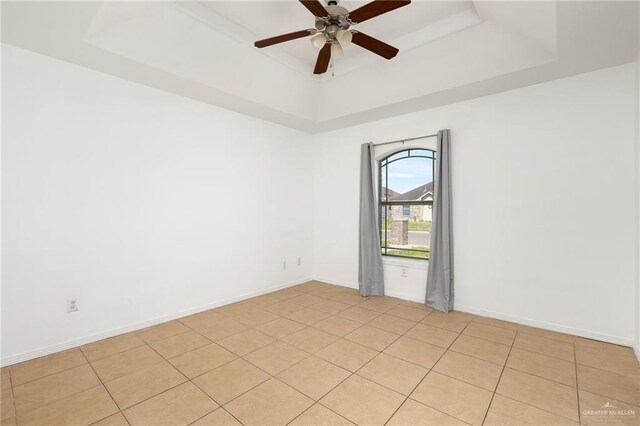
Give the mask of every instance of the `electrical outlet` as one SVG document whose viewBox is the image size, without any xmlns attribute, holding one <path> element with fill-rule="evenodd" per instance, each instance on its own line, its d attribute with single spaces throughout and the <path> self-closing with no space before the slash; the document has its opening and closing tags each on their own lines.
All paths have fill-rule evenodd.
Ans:
<svg viewBox="0 0 640 426">
<path fill-rule="evenodd" d="M 299 256 L 297 259 L 297 265 L 300 266 L 302 265 L 302 260 Z"/>
<path fill-rule="evenodd" d="M 286 269 L 287 267 L 286 261 L 283 260 L 281 264 L 282 265 L 282 269 Z"/>
<path fill-rule="evenodd" d="M 67 311 L 68 313 L 75 312 L 79 310 L 79 303 L 78 299 L 67 299 Z"/>
<path fill-rule="evenodd" d="M 407 268 L 405 267 L 401 267 L 400 270 L 400 276 L 403 277 L 407 277 Z"/>
</svg>

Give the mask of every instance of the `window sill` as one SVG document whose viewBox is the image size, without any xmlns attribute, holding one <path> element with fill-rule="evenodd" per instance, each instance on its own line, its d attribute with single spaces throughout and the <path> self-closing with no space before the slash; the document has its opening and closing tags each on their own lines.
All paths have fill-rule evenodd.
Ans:
<svg viewBox="0 0 640 426">
<path fill-rule="evenodd" d="M 428 268 L 429 261 L 427 260 L 412 259 L 399 257 L 387 256 L 382 255 L 383 265 L 397 266 L 410 268 L 415 269 L 420 269 L 427 270 Z"/>
</svg>

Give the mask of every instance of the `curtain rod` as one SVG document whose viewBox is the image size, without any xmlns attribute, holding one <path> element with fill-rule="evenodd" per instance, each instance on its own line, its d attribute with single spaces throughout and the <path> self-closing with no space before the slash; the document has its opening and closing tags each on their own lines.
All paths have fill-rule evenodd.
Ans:
<svg viewBox="0 0 640 426">
<path fill-rule="evenodd" d="M 374 148 L 375 146 L 379 146 L 386 145 L 396 143 L 403 143 L 411 141 L 416 140 L 434 137 L 437 137 L 437 133 L 433 134 L 421 136 L 410 138 L 402 139 L 391 141 L 374 144 Z"/>
</svg>

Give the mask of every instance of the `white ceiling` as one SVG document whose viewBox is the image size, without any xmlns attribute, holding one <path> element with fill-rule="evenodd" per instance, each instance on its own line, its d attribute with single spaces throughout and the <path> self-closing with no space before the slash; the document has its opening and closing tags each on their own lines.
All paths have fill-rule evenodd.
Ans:
<svg viewBox="0 0 640 426">
<path fill-rule="evenodd" d="M 199 3 L 208 9 L 208 13 L 196 9 L 198 3 L 182 3 L 180 7 L 202 18 L 216 23 L 219 28 L 224 28 L 231 36 L 252 41 L 280 34 L 314 27 L 314 17 L 296 1 L 264 2 L 215 2 Z M 430 41 L 422 30 L 441 20 L 459 14 L 468 17 L 463 26 L 449 28 L 450 32 L 481 22 L 472 1 L 424 1 L 415 3 L 408 7 L 401 8 L 382 17 L 367 21 L 357 26 L 358 30 L 369 34 L 401 48 L 406 47 L 409 37 L 418 39 L 416 44 L 423 44 Z M 291 61 L 296 60 L 302 66 L 298 69 L 308 75 L 316 60 L 318 51 L 310 47 L 309 39 L 304 38 L 271 47 L 267 50 L 283 56 L 289 55 Z M 355 58 L 365 57 L 371 59 L 378 59 L 359 47 L 353 46 L 348 53 L 348 60 L 336 60 L 335 64 L 341 75 L 346 67 L 356 63 L 361 66 L 370 62 L 354 61 Z M 340 2 L 341 6 L 353 11 L 368 1 L 345 1 Z"/>
<path fill-rule="evenodd" d="M 357 29 L 400 48 L 398 56 L 389 62 L 352 44 L 342 58 L 333 60 L 333 69 L 322 77 L 311 74 L 317 53 L 306 38 L 262 49 L 252 47 L 256 39 L 313 27 L 313 16 L 297 1 L 235 1 L 121 2 L 2 2 L 2 41 L 137 82 L 310 132 L 324 131 L 458 101 L 635 60 L 638 50 L 638 2 L 462 1 L 413 1 L 410 5 L 358 25 Z M 339 4 L 352 10 L 367 2 L 345 0 Z"/>
</svg>

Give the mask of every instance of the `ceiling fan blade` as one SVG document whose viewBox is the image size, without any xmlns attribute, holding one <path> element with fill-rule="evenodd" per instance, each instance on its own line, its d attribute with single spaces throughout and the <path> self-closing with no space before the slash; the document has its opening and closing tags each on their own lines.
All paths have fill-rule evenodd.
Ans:
<svg viewBox="0 0 640 426">
<path fill-rule="evenodd" d="M 326 72 L 328 68 L 331 57 L 331 43 L 326 43 L 319 52 L 317 60 L 315 66 L 314 70 L 314 74 L 322 74 Z"/>
<path fill-rule="evenodd" d="M 314 33 L 316 30 L 302 30 L 277 36 L 257 41 L 254 43 L 255 47 L 261 48 L 284 42 L 308 36 Z"/>
<path fill-rule="evenodd" d="M 352 43 L 356 44 L 386 59 L 391 59 L 396 56 L 399 51 L 398 49 L 379 40 L 360 32 L 354 32 L 353 34 Z"/>
<path fill-rule="evenodd" d="M 329 15 L 327 11 L 318 0 L 299 0 L 314 16 L 319 17 L 324 17 Z"/>
<path fill-rule="evenodd" d="M 351 12 L 346 16 L 354 23 L 360 23 L 372 18 L 410 4 L 412 0 L 373 0 L 373 1 Z"/>
</svg>

